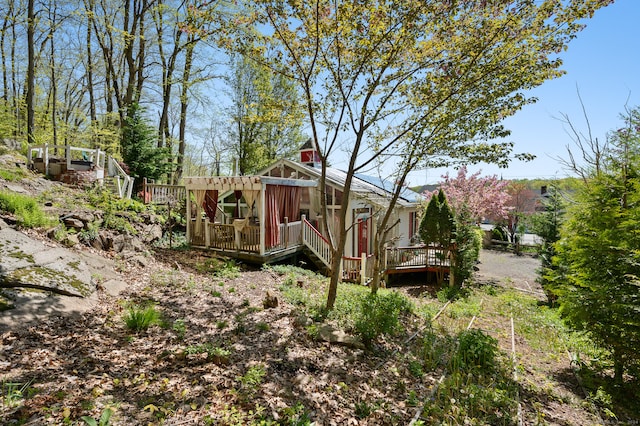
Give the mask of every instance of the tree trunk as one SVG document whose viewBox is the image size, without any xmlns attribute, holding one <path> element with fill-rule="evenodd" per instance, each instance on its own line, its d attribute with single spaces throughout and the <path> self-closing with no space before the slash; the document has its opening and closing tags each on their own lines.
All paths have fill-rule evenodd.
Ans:
<svg viewBox="0 0 640 426">
<path fill-rule="evenodd" d="M 5 103 L 4 107 L 9 109 L 9 88 L 8 79 L 7 56 L 5 50 L 5 42 L 10 21 L 12 21 L 13 7 L 13 1 L 9 1 L 8 8 L 4 18 L 3 23 L 2 30 L 0 34 L 0 46 L 1 62 L 3 78 L 3 93 L 2 97 Z M 13 22 L 11 25 L 14 26 Z"/>
<path fill-rule="evenodd" d="M 28 54 L 27 77 L 26 103 L 27 111 L 27 139 L 28 145 L 35 145 L 34 124 L 34 93 L 35 71 L 34 41 L 35 23 L 34 0 L 28 0 L 28 17 L 27 34 Z"/>
<path fill-rule="evenodd" d="M 51 29 L 49 33 L 50 49 L 51 54 L 50 59 L 51 85 L 51 121 L 53 133 L 53 145 L 58 146 L 57 105 L 57 79 L 55 55 L 54 42 L 54 33 L 56 25 L 56 11 L 54 7 L 53 14 L 50 7 L 49 9 Z M 54 149 L 57 155 L 57 148 Z"/>
<path fill-rule="evenodd" d="M 193 54 L 195 47 L 195 42 L 191 35 L 187 44 L 187 46 L 182 83 L 180 116 L 179 131 L 179 144 L 176 170 L 174 176 L 173 183 L 177 185 L 182 176 L 184 164 L 184 157 L 186 146 L 186 123 L 188 104 L 188 93 L 190 85 L 190 79 L 193 60 Z"/>
<path fill-rule="evenodd" d="M 93 83 L 93 65 L 91 40 L 92 38 L 92 18 L 94 9 L 93 4 L 93 0 L 89 1 L 90 8 L 87 12 L 87 33 L 86 37 L 87 61 L 87 89 L 89 96 L 90 119 L 92 126 L 97 121 L 95 97 Z"/>
</svg>

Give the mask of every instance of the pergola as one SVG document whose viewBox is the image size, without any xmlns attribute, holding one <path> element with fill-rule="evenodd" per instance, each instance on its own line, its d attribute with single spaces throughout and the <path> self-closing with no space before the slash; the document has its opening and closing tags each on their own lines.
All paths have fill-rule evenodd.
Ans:
<svg viewBox="0 0 640 426">
<path fill-rule="evenodd" d="M 187 240 L 192 241 L 193 236 L 200 237 L 209 229 L 203 225 L 203 213 L 206 213 L 205 225 L 210 221 L 214 221 L 219 196 L 226 193 L 235 192 L 238 199 L 242 196 L 249 208 L 256 207 L 259 221 L 259 247 L 258 254 L 264 256 L 270 249 L 279 245 L 280 241 L 280 225 L 289 221 L 299 221 L 301 189 L 305 187 L 317 187 L 317 182 L 310 180 L 293 179 L 261 176 L 241 176 L 219 177 L 188 177 L 184 179 L 187 200 L 195 200 L 194 206 L 191 202 L 186 202 L 188 225 L 195 212 L 195 226 L 187 226 Z M 248 225 L 249 217 L 235 219 L 233 223 L 236 235 L 236 249 L 240 249 L 238 234 Z"/>
</svg>

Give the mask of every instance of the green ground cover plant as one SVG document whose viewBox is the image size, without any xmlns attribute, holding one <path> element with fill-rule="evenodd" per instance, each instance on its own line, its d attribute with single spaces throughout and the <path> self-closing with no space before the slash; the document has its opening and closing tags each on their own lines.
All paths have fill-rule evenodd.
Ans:
<svg viewBox="0 0 640 426">
<path fill-rule="evenodd" d="M 53 226 L 54 220 L 46 215 L 36 200 L 28 196 L 12 192 L 0 191 L 0 210 L 14 215 L 17 224 L 22 227 L 27 228 L 35 228 Z"/>
</svg>

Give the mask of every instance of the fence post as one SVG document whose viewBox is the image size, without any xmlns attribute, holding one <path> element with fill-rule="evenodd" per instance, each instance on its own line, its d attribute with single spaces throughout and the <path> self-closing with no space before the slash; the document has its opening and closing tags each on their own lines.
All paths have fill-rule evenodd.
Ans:
<svg viewBox="0 0 640 426">
<path fill-rule="evenodd" d="M 366 279 L 366 266 L 367 256 L 365 252 L 361 253 L 361 264 L 360 277 L 360 281 L 361 285 L 365 285 Z"/>
<path fill-rule="evenodd" d="M 205 219 L 205 247 L 210 247 L 211 243 L 211 239 L 209 223 L 210 223 L 208 216 Z"/>
<path fill-rule="evenodd" d="M 48 144 L 45 144 L 44 147 L 43 157 L 44 167 L 44 171 L 45 175 L 48 175 L 49 171 L 49 159 L 48 148 Z M 70 168 L 69 166 L 68 169 Z"/>
<path fill-rule="evenodd" d="M 301 226 L 300 239 L 299 244 L 304 244 L 304 239 L 305 225 L 306 215 L 302 214 L 301 217 Z"/>
</svg>

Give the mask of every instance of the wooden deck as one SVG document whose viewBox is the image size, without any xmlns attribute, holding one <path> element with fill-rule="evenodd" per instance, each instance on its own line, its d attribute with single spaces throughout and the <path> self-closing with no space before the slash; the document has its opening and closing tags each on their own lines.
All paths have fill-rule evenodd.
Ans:
<svg viewBox="0 0 640 426">
<path fill-rule="evenodd" d="M 393 274 L 421 272 L 436 272 L 444 270 L 445 274 L 450 272 L 450 255 L 451 251 L 438 246 L 431 246 L 424 245 L 420 246 L 387 248 L 385 263 L 386 266 L 385 271 L 386 275 Z"/>
<path fill-rule="evenodd" d="M 304 217 L 301 221 L 280 224 L 280 239 L 277 244 L 267 247 L 260 253 L 260 226 L 252 224 L 237 227 L 232 224 L 211 223 L 207 220 L 202 220 L 203 232 L 195 233 L 196 223 L 195 219 L 191 221 L 190 245 L 211 250 L 226 256 L 257 264 L 266 264 L 281 261 L 294 256 L 306 250 L 312 252 L 327 268 L 331 263 L 329 243 Z M 386 248 L 385 253 L 383 275 L 419 272 L 450 272 L 450 251 L 440 247 L 424 245 L 420 246 Z M 342 281 L 366 284 L 373 275 L 373 255 L 364 255 L 360 257 L 342 257 Z"/>
<path fill-rule="evenodd" d="M 191 234 L 191 245 L 201 248 L 209 249 L 226 256 L 260 264 L 277 262 L 292 256 L 302 251 L 303 246 L 301 236 L 302 221 L 280 224 L 280 241 L 276 244 L 265 248 L 264 253 L 260 254 L 260 227 L 256 225 L 246 225 L 238 228 L 233 224 L 212 223 L 207 220 L 203 220 L 204 232 Z M 196 221 L 192 219 L 191 226 L 193 230 L 196 226 Z"/>
</svg>

